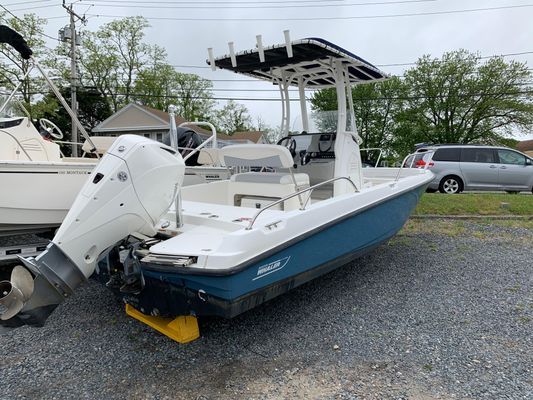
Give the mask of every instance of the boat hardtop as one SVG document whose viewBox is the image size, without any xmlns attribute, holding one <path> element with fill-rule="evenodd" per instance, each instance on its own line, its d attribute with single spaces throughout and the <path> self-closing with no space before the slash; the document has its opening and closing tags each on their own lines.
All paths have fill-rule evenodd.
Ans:
<svg viewBox="0 0 533 400">
<path fill-rule="evenodd" d="M 387 79 L 389 76 L 364 59 L 326 40 L 319 38 L 307 38 L 291 42 L 292 57 L 288 56 L 286 44 L 275 45 L 264 49 L 264 63 L 259 57 L 259 49 L 254 49 L 237 53 L 234 57 L 227 55 L 214 60 L 216 67 L 256 78 L 273 82 L 290 77 L 289 83 L 293 86 L 299 86 L 299 79 L 304 79 L 306 87 L 315 88 L 324 88 L 336 86 L 334 82 L 327 72 L 322 69 L 334 60 L 342 63 L 350 83 L 355 84 Z M 232 58 L 237 62 L 233 65 Z"/>
</svg>

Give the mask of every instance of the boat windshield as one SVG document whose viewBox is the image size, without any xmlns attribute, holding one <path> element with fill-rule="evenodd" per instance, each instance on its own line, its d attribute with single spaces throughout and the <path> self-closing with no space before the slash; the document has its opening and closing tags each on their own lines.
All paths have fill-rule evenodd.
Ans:
<svg viewBox="0 0 533 400">
<path fill-rule="evenodd" d="M 9 118 L 24 115 L 24 113 L 17 101 L 12 99 L 4 106 L 9 96 L 4 93 L 0 93 L 0 109 L 3 107 L 3 110 L 0 113 L 0 118 Z"/>
<path fill-rule="evenodd" d="M 337 132 L 339 112 L 338 110 L 333 110 L 329 111 L 314 111 L 310 114 L 309 123 L 309 132 Z M 347 113 L 347 126 L 343 128 L 350 131 L 351 123 L 350 113 Z"/>
</svg>

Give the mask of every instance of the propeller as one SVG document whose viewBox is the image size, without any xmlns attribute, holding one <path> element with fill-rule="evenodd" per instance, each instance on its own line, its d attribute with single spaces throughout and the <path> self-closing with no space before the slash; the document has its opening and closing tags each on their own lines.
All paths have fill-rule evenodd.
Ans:
<svg viewBox="0 0 533 400">
<path fill-rule="evenodd" d="M 29 300 L 33 293 L 34 289 L 34 279 L 31 273 L 25 268 L 19 265 L 12 270 L 10 281 L 0 281 L 0 320 L 7 320 L 11 318 L 21 311 L 27 301 Z"/>
</svg>

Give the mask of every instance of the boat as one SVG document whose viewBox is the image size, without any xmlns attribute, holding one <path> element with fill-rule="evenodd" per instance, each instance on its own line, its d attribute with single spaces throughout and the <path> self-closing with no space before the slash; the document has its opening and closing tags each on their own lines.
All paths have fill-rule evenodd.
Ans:
<svg viewBox="0 0 533 400">
<path fill-rule="evenodd" d="M 104 144 L 109 147 L 110 138 L 89 139 L 83 146 L 83 151 L 94 155 L 90 157 L 65 157 L 61 154 L 60 145 L 52 140 L 61 140 L 63 136 L 61 131 L 53 122 L 43 118 L 39 122 L 42 129 L 38 130 L 28 116 L 14 116 L 2 115 L 0 110 L 0 185 L 2 192 L 0 199 L 0 234 L 13 234 L 29 231 L 46 230 L 59 226 L 77 195 L 101 156 L 105 151 L 100 146 Z M 97 150 L 94 146 L 98 140 L 99 146 Z"/>
<path fill-rule="evenodd" d="M 351 97 L 351 85 L 383 81 L 387 75 L 365 60 L 323 39 L 308 38 L 264 48 L 259 40 L 256 49 L 235 53 L 214 60 L 210 49 L 209 65 L 275 83 L 279 87 L 283 103 L 282 128 L 286 134 L 277 145 L 251 144 L 225 146 L 214 153 L 221 165 L 251 168 L 251 172 L 235 174 L 228 180 L 183 187 L 184 163 L 174 148 L 127 135 L 116 140 L 82 189 L 56 236 L 44 252 L 35 258 L 20 258 L 22 264 L 14 269 L 10 281 L 1 282 L 0 319 L 13 325 L 43 323 L 55 306 L 70 296 L 78 285 L 94 273 L 125 301 L 127 313 L 181 343 L 199 337 L 197 318 L 207 316 L 232 318 L 354 260 L 390 239 L 402 228 L 433 176 L 428 169 L 396 168 L 363 168 Z M 336 88 L 339 112 L 336 131 L 308 133 L 305 89 Z M 288 88 L 292 86 L 299 88 L 304 132 L 289 135 L 290 103 Z"/>
</svg>

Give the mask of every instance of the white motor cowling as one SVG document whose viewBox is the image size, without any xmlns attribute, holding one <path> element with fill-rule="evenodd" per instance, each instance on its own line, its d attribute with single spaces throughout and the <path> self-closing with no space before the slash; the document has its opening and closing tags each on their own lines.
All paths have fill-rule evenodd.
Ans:
<svg viewBox="0 0 533 400">
<path fill-rule="evenodd" d="M 76 287 L 94 272 L 98 256 L 107 248 L 134 232 L 139 232 L 149 236 L 156 234 L 154 227 L 172 204 L 184 179 L 185 165 L 181 156 L 172 148 L 160 143 L 135 135 L 123 135 L 116 140 L 91 175 L 89 179 L 83 187 L 54 238 L 45 251 L 34 259 L 21 259 L 25 266 L 35 274 L 35 287 L 29 301 L 25 302 L 22 311 L 31 314 L 33 310 L 39 310 L 42 319 L 42 309 L 53 310 L 60 300 L 69 296 Z M 4 311 L 6 317 L 13 315 L 13 309 Z M 7 319 L 2 317 L 2 306 L 0 309 L 0 319 Z M 9 304 L 22 304 L 19 300 Z M 0 293 L 0 306 L 2 305 L 2 293 Z M 4 303 L 4 309 L 8 308 Z"/>
</svg>

